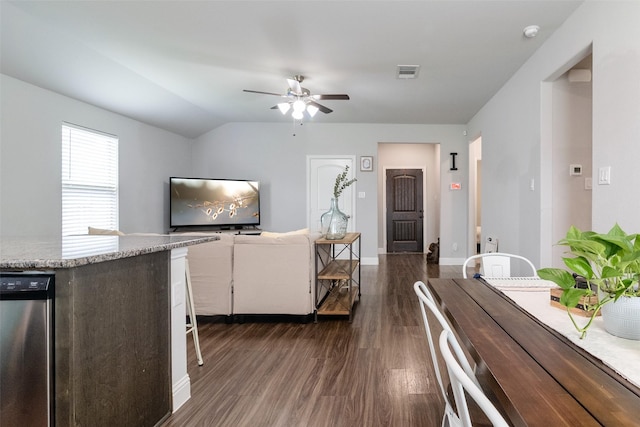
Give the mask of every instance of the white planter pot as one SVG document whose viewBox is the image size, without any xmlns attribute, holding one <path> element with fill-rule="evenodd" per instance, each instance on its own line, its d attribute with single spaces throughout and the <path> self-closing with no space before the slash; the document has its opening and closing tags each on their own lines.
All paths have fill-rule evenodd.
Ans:
<svg viewBox="0 0 640 427">
<path fill-rule="evenodd" d="M 619 337 L 634 340 L 640 340 L 640 297 L 628 297 L 622 296 L 617 301 L 608 303 L 601 307 L 601 311 L 605 330 L 611 334 Z"/>
</svg>

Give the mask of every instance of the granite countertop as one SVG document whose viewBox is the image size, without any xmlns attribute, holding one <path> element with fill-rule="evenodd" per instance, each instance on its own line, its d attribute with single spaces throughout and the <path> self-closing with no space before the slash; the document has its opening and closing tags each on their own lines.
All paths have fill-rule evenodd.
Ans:
<svg viewBox="0 0 640 427">
<path fill-rule="evenodd" d="M 0 239 L 0 269 L 45 269 L 68 268 L 157 252 L 218 240 L 219 236 L 151 235 L 129 235 L 121 236 L 99 235 L 80 235 L 76 236 L 65 236 L 61 238 L 5 237 Z"/>
</svg>

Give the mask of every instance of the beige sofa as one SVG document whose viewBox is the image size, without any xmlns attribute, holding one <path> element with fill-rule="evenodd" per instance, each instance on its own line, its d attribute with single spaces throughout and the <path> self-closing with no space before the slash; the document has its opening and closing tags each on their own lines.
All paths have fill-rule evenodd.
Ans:
<svg viewBox="0 0 640 427">
<path fill-rule="evenodd" d="M 320 233 L 271 233 L 263 235 L 236 235 L 220 233 L 220 240 L 189 247 L 187 256 L 195 304 L 196 314 L 205 316 L 220 315 L 238 317 L 248 315 L 309 315 L 314 312 L 315 254 L 315 240 L 320 237 Z"/>
<path fill-rule="evenodd" d="M 232 292 L 233 280 L 232 276 L 234 236 L 230 234 L 218 233 L 220 240 L 197 245 L 189 246 L 187 256 L 189 273 L 193 290 L 195 311 L 197 315 L 221 315 L 230 316 L 232 312 Z M 184 233 L 186 234 L 201 235 L 207 233 Z"/>
</svg>

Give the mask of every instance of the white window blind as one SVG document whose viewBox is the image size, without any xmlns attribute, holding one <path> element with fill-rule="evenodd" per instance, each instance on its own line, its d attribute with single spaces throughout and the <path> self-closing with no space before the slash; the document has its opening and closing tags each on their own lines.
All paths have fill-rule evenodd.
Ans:
<svg viewBox="0 0 640 427">
<path fill-rule="evenodd" d="M 110 229 L 118 229 L 118 139 L 113 136 L 70 125 L 65 123 L 62 127 L 62 235 L 86 234 L 89 226 L 97 228 Z"/>
</svg>

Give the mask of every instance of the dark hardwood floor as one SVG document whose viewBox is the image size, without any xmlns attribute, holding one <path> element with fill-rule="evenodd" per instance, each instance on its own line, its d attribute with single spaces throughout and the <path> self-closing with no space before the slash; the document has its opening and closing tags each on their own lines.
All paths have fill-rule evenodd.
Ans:
<svg viewBox="0 0 640 427">
<path fill-rule="evenodd" d="M 234 324 L 199 322 L 199 331 L 205 366 L 197 366 L 191 340 L 188 336 L 188 370 L 191 380 L 192 398 L 161 426 L 302 426 L 306 427 L 399 426 L 441 426 L 443 406 L 431 365 L 419 307 L 413 288 L 413 282 L 431 277 L 459 277 L 459 266 L 428 265 L 424 254 L 381 254 L 379 266 L 362 266 L 362 294 L 351 324 L 344 318 L 320 318 L 318 323 L 256 323 Z"/>
</svg>

